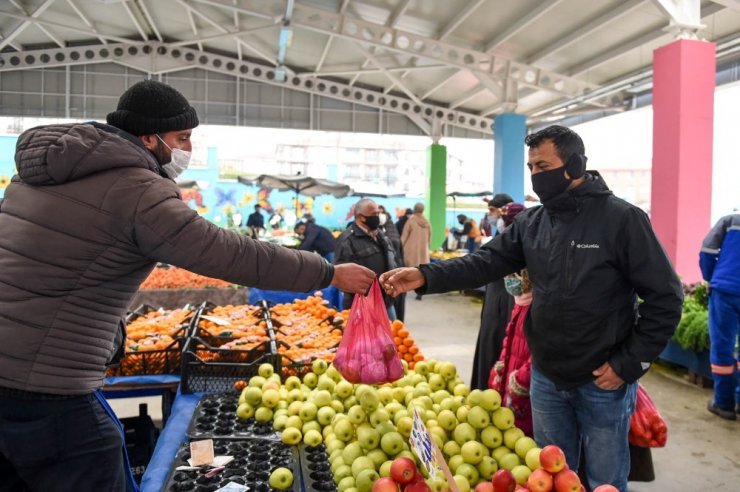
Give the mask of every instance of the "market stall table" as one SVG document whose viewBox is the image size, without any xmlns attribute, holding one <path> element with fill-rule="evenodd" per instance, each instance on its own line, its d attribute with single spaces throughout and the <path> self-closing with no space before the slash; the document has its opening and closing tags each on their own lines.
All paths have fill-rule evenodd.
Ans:
<svg viewBox="0 0 740 492">
<path fill-rule="evenodd" d="M 249 304 L 255 305 L 264 300 L 274 304 L 291 303 L 297 299 L 305 299 L 313 295 L 316 291 L 306 292 L 308 293 L 297 292 L 279 291 L 265 290 L 254 288 L 250 288 L 248 293 L 249 299 Z M 334 286 L 330 286 L 319 291 L 324 299 L 328 301 L 331 306 L 340 310 L 342 305 L 343 293 Z"/>
<path fill-rule="evenodd" d="M 162 396 L 162 421 L 163 425 L 167 422 L 180 381 L 180 375 L 141 375 L 139 376 L 127 376 L 105 377 L 104 384 L 102 390 L 106 399 L 127 398 L 150 396 Z"/>
</svg>

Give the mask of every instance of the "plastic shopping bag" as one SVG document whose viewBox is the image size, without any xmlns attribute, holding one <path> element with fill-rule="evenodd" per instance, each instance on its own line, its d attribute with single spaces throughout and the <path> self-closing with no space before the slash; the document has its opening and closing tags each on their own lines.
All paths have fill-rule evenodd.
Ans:
<svg viewBox="0 0 740 492">
<path fill-rule="evenodd" d="M 404 376 L 404 370 L 390 331 L 390 323 L 377 278 L 367 296 L 355 295 L 343 336 L 337 351 L 333 364 L 345 379 L 353 383 L 378 384 L 392 382 Z"/>
<path fill-rule="evenodd" d="M 647 392 L 642 385 L 638 385 L 635 410 L 632 416 L 629 434 L 629 442 L 635 446 L 656 448 L 665 446 L 667 439 L 667 426 Z"/>
</svg>

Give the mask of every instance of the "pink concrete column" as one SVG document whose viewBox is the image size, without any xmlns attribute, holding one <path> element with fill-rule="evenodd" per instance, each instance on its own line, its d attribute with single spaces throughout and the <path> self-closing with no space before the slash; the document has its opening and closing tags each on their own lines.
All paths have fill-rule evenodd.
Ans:
<svg viewBox="0 0 740 492">
<path fill-rule="evenodd" d="M 690 282 L 701 280 L 698 258 L 702 240 L 710 228 L 711 197 L 712 187 L 713 109 L 716 65 L 715 44 L 697 40 L 678 40 L 656 50 L 654 54 L 653 111 L 653 151 L 651 197 L 651 220 L 657 234 L 683 281 Z"/>
</svg>

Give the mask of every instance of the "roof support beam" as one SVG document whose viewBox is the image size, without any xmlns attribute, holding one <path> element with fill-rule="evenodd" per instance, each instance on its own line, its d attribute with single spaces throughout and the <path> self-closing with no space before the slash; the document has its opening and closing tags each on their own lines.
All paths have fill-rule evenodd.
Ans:
<svg viewBox="0 0 740 492">
<path fill-rule="evenodd" d="M 546 13 L 562 1 L 560 0 L 545 0 L 540 5 L 512 23 L 508 28 L 484 44 L 483 52 L 490 53 L 506 41 L 520 32 L 537 19 Z"/>
<path fill-rule="evenodd" d="M 394 11 L 392 13 L 389 18 L 386 22 L 386 25 L 390 27 L 394 27 L 398 21 L 405 13 L 409 6 L 411 0 L 401 0 L 401 1 Z"/>
<path fill-rule="evenodd" d="M 32 20 L 38 18 L 55 0 L 45 0 L 29 17 L 28 14 L 23 7 L 14 2 L 14 5 L 22 11 L 29 19 L 25 20 L 12 31 L 6 35 L 5 34 L 0 42 L 0 50 L 1 50 L 8 45 L 31 24 L 33 23 Z M 4 12 L 3 15 L 7 15 Z"/>
<path fill-rule="evenodd" d="M 740 0 L 712 0 L 712 2 L 718 4 L 735 11 L 740 13 Z"/>
<path fill-rule="evenodd" d="M 82 11 L 74 2 L 73 0 L 67 0 L 68 3 L 77 14 L 80 18 L 92 31 L 92 32 L 97 33 L 97 30 L 91 22 Z M 107 44 L 107 39 L 101 36 L 97 36 L 99 40 L 100 40 L 102 44 Z"/>
<path fill-rule="evenodd" d="M 139 5 L 144 16 L 150 27 L 159 41 L 162 42 L 163 38 L 146 5 L 144 0 L 139 0 L 138 5 Z"/>
<path fill-rule="evenodd" d="M 689 39 L 698 39 L 697 32 L 704 27 L 701 23 L 700 4 L 701 0 L 651 0 L 670 18 L 670 29 L 676 33 L 678 37 Z"/>
<path fill-rule="evenodd" d="M 409 89 L 405 85 L 396 75 L 386 69 L 369 50 L 366 50 L 359 45 L 355 45 L 363 55 L 377 67 L 391 82 L 400 89 L 413 101 L 419 105 L 422 101 Z"/>
<path fill-rule="evenodd" d="M 643 4 L 645 0 L 628 0 L 620 4 L 615 8 L 601 14 L 593 18 L 584 25 L 565 36 L 559 38 L 542 49 L 527 57 L 527 64 L 536 64 L 551 55 L 579 41 L 598 29 L 602 28 L 607 24 L 616 20 L 634 10 L 638 7 Z"/>
<path fill-rule="evenodd" d="M 455 77 L 459 72 L 457 69 L 454 69 L 449 75 L 444 78 L 429 90 L 421 96 L 421 100 L 425 100 L 435 92 L 440 89 Z"/>
<path fill-rule="evenodd" d="M 128 14 L 139 33 L 143 41 L 147 41 L 148 37 L 128 2 L 123 2 L 123 5 Z"/>
<path fill-rule="evenodd" d="M 28 21 L 33 24 L 54 27 L 59 29 L 66 30 L 83 34 L 93 37 L 101 37 L 110 41 L 114 41 L 124 43 L 131 43 L 133 40 L 124 37 L 108 35 L 58 23 L 34 18 L 25 15 L 21 15 L 4 12 L 1 14 L 4 16 Z"/>
<path fill-rule="evenodd" d="M 295 75 L 302 78 L 307 77 L 318 77 L 341 76 L 349 76 L 357 74 L 364 75 L 383 73 L 384 71 L 391 72 L 399 72 L 416 71 L 430 69 L 440 69 L 446 67 L 443 65 L 418 65 L 414 66 L 408 66 L 386 67 L 383 69 L 375 68 L 363 69 L 329 70 L 318 72 L 306 72 Z"/>
<path fill-rule="evenodd" d="M 439 32 L 437 36 L 437 40 L 443 40 L 447 37 L 482 4 L 486 0 L 470 0 L 466 6 L 458 12 L 458 14 L 449 21 Z"/>
<path fill-rule="evenodd" d="M 470 90 L 465 93 L 455 100 L 449 104 L 450 109 L 454 109 L 464 104 L 474 98 L 485 92 L 489 92 L 486 88 L 481 85 L 477 85 Z"/>
</svg>

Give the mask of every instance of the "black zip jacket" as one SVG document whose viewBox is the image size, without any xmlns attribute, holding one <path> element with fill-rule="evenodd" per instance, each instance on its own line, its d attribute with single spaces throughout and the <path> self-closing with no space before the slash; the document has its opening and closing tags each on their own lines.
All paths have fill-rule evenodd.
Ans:
<svg viewBox="0 0 740 492">
<path fill-rule="evenodd" d="M 525 329 L 534 365 L 561 389 L 571 389 L 593 380 L 592 371 L 608 361 L 615 372 L 629 384 L 640 378 L 663 349 L 672 335 L 680 318 L 683 297 L 681 284 L 643 211 L 613 195 L 597 172 L 590 171 L 581 185 L 556 197 L 547 207 L 540 206 L 529 209 L 516 216 L 512 225 L 474 253 L 458 259 L 420 266 L 427 283 L 420 293 L 432 293 L 478 287 L 526 267 L 533 285 L 533 301 L 530 321 Z M 637 296 L 644 301 L 638 308 Z"/>
</svg>

